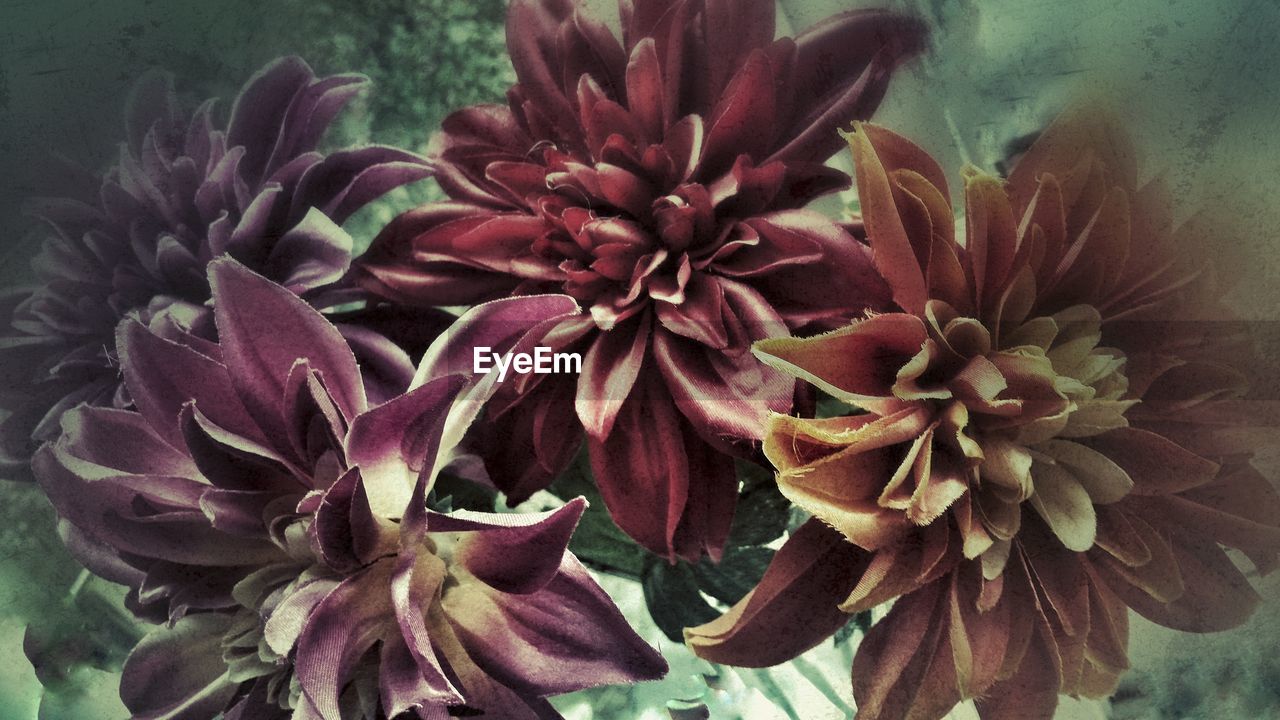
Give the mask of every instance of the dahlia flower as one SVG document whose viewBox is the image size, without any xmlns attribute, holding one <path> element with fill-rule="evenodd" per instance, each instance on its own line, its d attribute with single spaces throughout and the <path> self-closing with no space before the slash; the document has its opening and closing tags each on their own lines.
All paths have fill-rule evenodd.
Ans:
<svg viewBox="0 0 1280 720">
<path fill-rule="evenodd" d="M 204 268 L 213 257 L 226 253 L 294 291 L 314 298 L 343 277 L 349 267 L 352 239 L 338 226 L 357 209 L 394 187 L 425 177 L 429 168 L 415 155 L 387 147 L 372 146 L 323 154 L 316 149 L 332 119 L 366 82 L 361 76 L 342 75 L 320 78 L 299 58 L 285 58 L 268 65 L 246 84 L 234 103 L 225 130 L 216 126 L 212 99 L 189 115 L 180 111 L 169 76 L 154 72 L 139 81 L 128 99 L 125 117 L 126 142 L 121 144 L 118 161 L 81 197 L 33 201 L 32 210 L 47 223 L 50 232 L 34 265 L 39 287 L 8 292 L 0 300 L 0 366 L 6 368 L 0 406 L 11 413 L 0 426 L 0 461 L 11 471 L 24 467 L 36 445 L 57 437 L 61 413 L 78 404 L 127 407 L 114 347 L 114 332 L 121 318 L 131 315 L 187 326 L 210 295 Z"/>
<path fill-rule="evenodd" d="M 390 223 L 355 267 L 363 285 L 374 293 L 410 305 L 464 305 L 514 294 L 564 292 L 584 304 L 590 314 L 565 320 L 543 343 L 584 357 L 581 377 L 531 376 L 501 392 L 474 441 L 490 472 L 516 502 L 545 485 L 573 457 L 583 437 L 550 418 L 571 417 L 584 429 L 601 493 L 620 528 L 662 556 L 717 556 L 728 532 L 738 488 L 731 456 L 760 437 L 768 410 L 788 410 L 795 381 L 762 369 L 748 354 L 751 341 L 840 322 L 887 301 L 885 286 L 872 270 L 868 251 L 836 222 L 801 208 L 812 199 L 848 185 L 847 176 L 821 164 L 839 147 L 838 124 L 874 111 L 895 66 L 920 49 L 924 29 L 913 19 L 882 11 L 849 12 L 832 17 L 794 38 L 774 39 L 774 0 L 702 0 L 621 2 L 622 41 L 568 0 L 516 0 L 509 10 L 507 40 L 518 80 L 504 106 L 475 106 L 450 115 L 433 143 L 432 158 L 448 200 L 421 206 Z"/>
<path fill-rule="evenodd" d="M 947 186 L 939 166 L 915 145 L 882 128 L 863 124 L 850 137 L 868 240 L 900 308 L 813 338 L 768 340 L 755 346 L 760 358 L 868 412 L 819 420 L 774 415 L 764 446 L 784 495 L 815 516 L 788 540 L 755 590 L 722 617 L 685 633 L 695 653 L 715 661 L 756 666 L 782 662 L 820 641 L 856 613 L 895 599 L 891 611 L 866 635 L 853 662 L 853 688 L 860 718 L 938 718 L 963 698 L 975 698 L 983 718 L 1051 718 L 1060 693 L 1098 698 L 1112 693 L 1127 663 L 1127 609 L 1177 630 L 1208 631 L 1232 627 L 1247 619 L 1259 598 L 1221 545 L 1240 549 L 1263 572 L 1275 567 L 1280 544 L 1280 496 L 1249 461 L 1262 419 L 1243 395 L 1243 375 L 1230 363 L 1248 356 L 1215 300 L 1213 275 L 1192 255 L 1199 230 L 1173 226 L 1171 200 L 1160 181 L 1138 186 L 1135 155 L 1120 133 L 1099 116 L 1077 112 L 1049 128 L 1004 181 L 970 169 L 964 177 L 965 244 L 958 243 Z"/>
<path fill-rule="evenodd" d="M 666 670 L 662 658 L 630 630 L 618 610 L 565 546 L 586 503 L 581 498 L 544 514 L 437 513 L 427 509 L 425 494 L 492 381 L 442 372 L 463 349 L 441 341 L 429 351 L 413 390 L 371 409 L 354 354 L 337 329 L 299 297 L 230 259 L 218 259 L 209 270 L 219 343 L 193 336 L 161 337 L 134 319 L 123 322 L 118 340 L 123 373 L 137 410 L 79 406 L 64 415 L 62 437 L 38 450 L 32 466 L 61 518 L 70 548 L 97 574 L 130 586 L 129 605 L 142 616 L 167 621 L 136 645 L 125 664 L 120 694 L 135 718 L 281 718 L 338 720 L 478 714 L 507 718 L 559 717 L 543 697 L 599 684 L 656 678 Z M 540 296 L 492 302 L 458 319 L 454 335 L 509 349 L 531 328 L 578 308 L 565 296 Z"/>
</svg>

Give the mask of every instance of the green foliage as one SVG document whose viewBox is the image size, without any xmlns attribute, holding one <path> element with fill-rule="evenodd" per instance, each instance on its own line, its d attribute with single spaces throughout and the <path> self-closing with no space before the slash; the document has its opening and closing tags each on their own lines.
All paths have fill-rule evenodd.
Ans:
<svg viewBox="0 0 1280 720">
<path fill-rule="evenodd" d="M 739 671 L 749 685 L 754 687 L 767 699 L 787 715 L 790 720 L 801 720 L 801 717 L 792 703 L 787 693 L 775 679 L 770 670 L 764 669 L 744 669 Z"/>
<path fill-rule="evenodd" d="M 427 498 L 428 507 L 439 512 L 451 512 L 455 510 L 468 510 L 494 513 L 497 499 L 497 491 L 481 484 L 453 475 L 448 472 L 442 472 L 437 478 Z"/>
<path fill-rule="evenodd" d="M 365 113 L 357 113 L 341 131 L 348 141 L 375 141 L 421 150 L 447 113 L 470 104 L 501 101 L 508 86 L 515 80 L 506 52 L 504 27 L 506 8 L 505 0 L 474 0 L 462 4 L 453 0 L 370 0 L 359 4 L 337 0 L 291 0 L 288 5 L 296 38 L 293 44 L 322 72 L 362 72 L 374 80 L 374 92 L 364 100 Z"/>
<path fill-rule="evenodd" d="M 729 548 L 756 545 L 764 545 L 782 536 L 787 526 L 790 503 L 779 491 L 772 471 L 745 461 L 738 461 L 737 474 L 742 486 L 738 503 L 728 541 Z"/>
<path fill-rule="evenodd" d="M 128 651 L 142 634 L 141 626 L 122 609 L 123 589 L 90 577 L 68 553 L 57 536 L 53 511 L 35 484 L 6 482 L 0 485 L 0 602 L 9 616 L 26 626 L 23 648 L 43 689 L 39 718 L 102 717 L 109 703 L 119 704 L 115 691 L 118 672 Z"/>
<path fill-rule="evenodd" d="M 651 617 L 666 636 L 674 642 L 683 643 L 683 628 L 705 623 L 719 616 L 720 612 L 702 597 L 697 578 L 692 568 L 686 562 L 671 564 L 655 556 L 649 556 L 642 579 L 643 592 Z"/>
<path fill-rule="evenodd" d="M 837 631 L 833 637 L 834 644 L 838 646 L 849 642 L 855 634 L 864 634 L 870 629 L 872 622 L 872 615 L 870 610 L 866 610 L 852 615 L 848 623 Z"/>
<path fill-rule="evenodd" d="M 118 707 L 122 718 L 125 711 L 118 698 L 118 675 L 129 652 L 143 635 L 144 627 L 122 609 L 123 589 L 88 577 L 87 572 L 80 577 L 88 581 L 86 586 L 73 585 L 74 593 L 68 593 L 61 602 L 51 604 L 28 624 L 24 642 L 24 650 L 43 688 L 38 714 L 39 720 L 51 720 L 70 717 L 102 716 L 108 707 Z"/>
</svg>

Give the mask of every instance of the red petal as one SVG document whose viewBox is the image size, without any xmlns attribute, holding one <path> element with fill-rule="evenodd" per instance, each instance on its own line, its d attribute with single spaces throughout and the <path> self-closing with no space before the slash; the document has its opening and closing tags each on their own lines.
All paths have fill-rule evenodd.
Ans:
<svg viewBox="0 0 1280 720">
<path fill-rule="evenodd" d="M 816 520 L 810 520 L 793 534 L 775 556 L 757 587 L 722 616 L 704 625 L 684 630 L 686 643 L 695 654 L 710 661 L 748 667 L 766 667 L 790 660 L 822 641 L 848 622 L 849 616 L 838 609 L 838 604 L 857 581 L 870 557 L 850 544 L 838 533 Z"/>
</svg>

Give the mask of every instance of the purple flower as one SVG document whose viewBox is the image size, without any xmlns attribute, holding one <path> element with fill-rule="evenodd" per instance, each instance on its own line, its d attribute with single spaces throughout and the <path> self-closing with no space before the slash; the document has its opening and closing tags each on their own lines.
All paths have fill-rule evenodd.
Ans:
<svg viewBox="0 0 1280 720">
<path fill-rule="evenodd" d="M 4 368 L 0 405 L 11 413 L 0 427 L 0 463 L 13 471 L 25 465 L 39 442 L 56 438 L 61 413 L 79 404 L 127 407 L 115 357 L 114 334 L 120 318 L 135 314 L 147 321 L 189 327 L 200 319 L 198 310 L 211 296 L 204 269 L 211 259 L 225 253 L 291 290 L 320 302 L 322 292 L 343 277 L 349 267 L 352 239 L 338 226 L 359 208 L 390 189 L 425 176 L 430 170 L 420 158 L 396 149 L 373 146 L 322 154 L 316 147 L 334 117 L 367 81 L 352 74 L 318 79 L 300 58 L 283 58 L 266 67 L 247 83 L 234 103 L 226 129 L 216 128 L 212 99 L 188 116 L 179 110 L 170 77 L 156 72 L 140 79 L 128 101 L 119 160 L 105 173 L 96 192 L 88 182 L 82 197 L 33 201 L 31 210 L 48 223 L 49 233 L 34 266 L 41 285 L 0 297 L 0 367 Z"/>
<path fill-rule="evenodd" d="M 583 434 L 567 431 L 555 418 L 574 417 L 586 433 L 595 477 L 617 525 L 654 552 L 696 558 L 705 551 L 716 557 L 727 535 L 738 489 L 731 454 L 747 453 L 769 410 L 788 411 L 794 383 L 761 367 L 748 352 L 752 340 L 838 323 L 888 301 L 888 289 L 871 267 L 868 250 L 834 221 L 803 208 L 810 200 L 850 184 L 847 175 L 821 165 L 841 144 L 836 128 L 875 110 L 895 67 L 920 49 L 925 31 L 917 20 L 881 10 L 837 14 L 794 38 L 775 38 L 774 0 L 642 0 L 621 3 L 622 40 L 570 0 L 515 0 L 508 15 L 507 43 L 518 79 L 505 106 L 475 106 L 449 116 L 433 146 L 439 182 L 451 199 L 409 211 L 390 225 L 356 266 L 362 283 L 376 294 L 412 305 L 461 305 L 520 293 L 565 292 L 585 304 L 591 315 L 567 319 L 546 341 L 585 357 L 581 378 L 530 379 L 493 407 L 479 443 L 489 469 L 515 501 L 546 485 L 574 454 Z"/>
<path fill-rule="evenodd" d="M 565 546 L 586 503 L 580 499 L 543 514 L 435 513 L 424 502 L 432 480 L 492 387 L 494 378 L 447 372 L 471 349 L 448 340 L 474 340 L 505 352 L 530 332 L 578 311 L 572 299 L 559 295 L 502 300 L 473 309 L 428 351 L 412 390 L 372 409 L 355 356 L 339 331 L 305 301 L 231 259 L 209 264 L 218 343 L 180 333 L 164 338 L 133 319 L 121 324 L 118 343 L 124 376 L 137 410 L 80 406 L 64 415 L 62 437 L 39 450 L 32 465 L 62 520 L 68 545 L 97 574 L 130 586 L 129 606 L 143 616 L 169 621 L 142 640 L 125 664 L 121 695 L 136 718 L 312 719 L 391 718 L 413 709 L 421 719 L 482 712 L 489 718 L 559 717 L 543 697 L 596 685 L 656 678 L 667 670 L 663 659 L 630 630 L 619 611 Z"/>
</svg>

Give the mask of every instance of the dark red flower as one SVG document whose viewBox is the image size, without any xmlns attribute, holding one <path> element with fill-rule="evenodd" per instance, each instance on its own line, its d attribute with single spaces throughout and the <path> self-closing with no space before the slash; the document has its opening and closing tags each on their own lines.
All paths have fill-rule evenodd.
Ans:
<svg viewBox="0 0 1280 720">
<path fill-rule="evenodd" d="M 290 57 L 271 63 L 248 82 L 234 103 L 225 130 L 214 125 L 215 102 L 210 99 L 189 115 L 180 110 L 169 75 L 153 73 L 138 81 L 128 101 L 119 160 L 84 197 L 33 201 L 32 210 L 49 224 L 49 234 L 34 264 L 40 287 L 9 292 L 0 301 L 0 365 L 3 369 L 0 405 L 10 413 L 0 428 L 0 462 L 12 470 L 24 467 L 38 443 L 56 438 L 62 413 L 78 404 L 127 407 L 115 351 L 115 329 L 121 319 L 132 314 L 150 322 L 188 328 L 209 319 L 200 309 L 211 296 L 204 267 L 216 256 L 227 254 L 299 294 L 313 299 L 344 276 L 350 263 L 352 239 L 338 226 L 355 211 L 390 189 L 425 176 L 429 169 L 419 157 L 390 147 L 372 146 L 321 154 L 317 144 L 337 113 L 368 81 L 357 74 L 318 78 L 302 59 Z"/>
<path fill-rule="evenodd" d="M 519 82 L 509 92 L 507 106 L 476 106 L 450 115 L 433 146 L 439 181 L 450 200 L 420 207 L 393 221 L 356 266 L 366 288 L 392 299 L 415 305 L 463 305 L 513 294 L 558 291 L 574 296 L 591 314 L 567 321 L 545 338 L 545 344 L 584 355 L 581 378 L 529 376 L 507 390 L 477 441 L 491 473 L 517 501 L 544 485 L 573 456 L 582 436 L 563 430 L 562 418 L 576 418 L 585 429 L 596 478 L 618 525 L 655 553 L 691 557 L 720 551 L 732 516 L 737 486 L 730 452 L 742 452 L 740 439 L 759 438 L 767 411 L 789 408 L 793 381 L 763 369 L 747 352 L 752 341 L 843 320 L 888 300 L 887 288 L 871 268 L 868 251 L 834 221 L 800 208 L 816 197 L 848 185 L 845 174 L 821 165 L 840 145 L 836 127 L 874 111 L 896 65 L 920 49 L 924 32 L 917 20 L 882 11 L 841 13 L 792 38 L 775 39 L 773 0 L 698 0 L 621 2 L 622 41 L 568 0 L 517 0 L 508 15 L 508 45 Z"/>
</svg>

